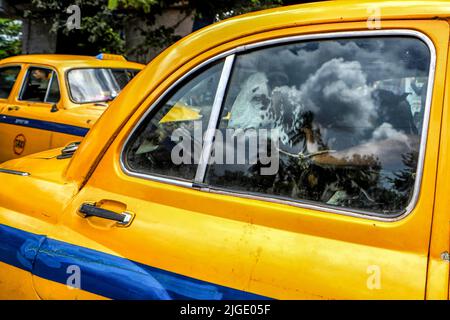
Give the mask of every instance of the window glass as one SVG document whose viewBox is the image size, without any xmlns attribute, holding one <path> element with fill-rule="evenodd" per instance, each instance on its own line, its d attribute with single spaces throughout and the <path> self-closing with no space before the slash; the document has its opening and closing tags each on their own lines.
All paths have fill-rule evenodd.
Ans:
<svg viewBox="0 0 450 320">
<path fill-rule="evenodd" d="M 85 69 L 73 69 L 68 72 L 68 83 L 72 100 L 76 103 L 105 102 L 113 100 L 133 77 L 137 74 L 137 70 L 113 69 L 99 68 Z"/>
<path fill-rule="evenodd" d="M 219 62 L 208 68 L 199 72 L 176 88 L 173 93 L 166 97 L 144 121 L 131 137 L 125 149 L 124 158 L 125 164 L 129 170 L 140 173 L 164 176 L 186 180 L 191 180 L 195 177 L 197 165 L 201 154 L 203 133 L 207 127 L 222 69 L 224 62 Z M 178 147 L 188 144 L 187 148 Z"/>
<path fill-rule="evenodd" d="M 46 102 L 57 103 L 60 99 L 60 92 L 58 80 L 58 79 L 55 73 L 52 79 L 51 78 L 51 83 L 48 92 Z"/>
<path fill-rule="evenodd" d="M 19 73 L 20 73 L 21 68 L 18 66 L 11 66 L 13 67 L 8 67 L 0 68 L 0 99 L 7 99 L 9 96 L 12 90 Z"/>
<path fill-rule="evenodd" d="M 53 76 L 54 72 L 52 70 L 45 68 L 34 67 L 30 67 L 23 85 L 20 100 L 36 102 L 47 102 L 46 100 L 49 87 L 52 81 Z M 56 80 L 56 74 L 55 77 Z"/>
<path fill-rule="evenodd" d="M 138 72 L 138 70 L 118 69 L 112 69 L 112 73 L 120 88 L 122 89 L 127 85 L 129 81 L 131 81 Z"/>
<path fill-rule="evenodd" d="M 370 37 L 313 41 L 281 45 L 249 52 L 237 56 L 224 105 L 211 163 L 208 167 L 205 182 L 213 187 L 248 193 L 264 194 L 276 197 L 384 214 L 397 214 L 406 208 L 413 194 L 417 171 L 419 150 L 425 107 L 430 60 L 430 50 L 421 40 L 410 37 Z"/>
</svg>

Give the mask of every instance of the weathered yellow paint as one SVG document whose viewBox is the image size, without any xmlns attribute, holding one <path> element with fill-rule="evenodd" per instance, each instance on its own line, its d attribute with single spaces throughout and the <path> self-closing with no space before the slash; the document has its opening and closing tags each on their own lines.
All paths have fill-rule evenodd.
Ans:
<svg viewBox="0 0 450 320">
<path fill-rule="evenodd" d="M 169 271 L 225 286 L 279 299 L 449 299 L 449 264 L 440 259 L 440 254 L 450 247 L 450 219 L 448 211 L 448 138 L 448 96 L 450 88 L 447 79 L 450 3 L 433 1 L 423 2 L 400 1 L 365 3 L 358 1 L 341 1 L 303 5 L 272 10 L 231 19 L 200 31 L 180 41 L 150 63 L 111 105 L 85 139 L 72 160 L 56 160 L 59 149 L 4 163 L 1 167 L 31 172 L 30 178 L 1 174 L 0 199 L 0 224 L 46 235 L 51 238 L 122 257 Z M 359 30 L 367 30 L 368 8 L 375 4 L 382 8 L 382 29 L 412 29 L 421 31 L 433 41 L 437 51 L 436 74 L 421 191 L 416 207 L 410 215 L 400 221 L 386 222 L 341 215 L 315 210 L 204 192 L 128 176 L 120 169 L 119 158 L 125 140 L 136 123 L 160 95 L 187 71 L 216 55 L 241 45 L 293 35 Z M 131 227 L 121 228 L 80 217 L 76 212 L 83 202 L 114 201 L 136 215 Z M 60 284 L 33 277 L 37 293 L 43 298 L 80 298 L 79 293 L 62 288 Z M 379 271 L 381 284 L 378 289 L 368 286 L 371 276 Z M 27 281 L 25 273 L 18 281 Z"/>
<path fill-rule="evenodd" d="M 30 273 L 4 263 L 0 262 L 0 300 L 38 300 L 39 298 L 34 289 L 32 278 Z"/>
<path fill-rule="evenodd" d="M 41 293 L 46 300 L 110 300 L 106 298 L 86 291 L 81 289 L 73 288 L 63 284 L 57 283 L 38 277 L 34 276 L 33 281 L 34 285 L 42 289 Z"/>
</svg>

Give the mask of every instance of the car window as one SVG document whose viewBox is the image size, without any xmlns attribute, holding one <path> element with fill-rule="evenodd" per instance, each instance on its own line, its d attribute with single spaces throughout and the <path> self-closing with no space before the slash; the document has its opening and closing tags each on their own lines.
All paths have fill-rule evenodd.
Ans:
<svg viewBox="0 0 450 320">
<path fill-rule="evenodd" d="M 36 67 L 30 67 L 28 71 L 21 91 L 20 100 L 34 102 L 59 102 L 59 88 L 56 73 L 50 69 L 46 68 Z"/>
<path fill-rule="evenodd" d="M 58 80 L 58 78 L 55 73 L 51 80 L 47 95 L 46 102 L 57 103 L 60 99 L 60 90 Z"/>
<path fill-rule="evenodd" d="M 398 214 L 404 210 L 412 198 L 417 172 L 422 129 L 427 97 L 427 87 L 431 55 L 428 46 L 419 39 L 408 37 L 369 37 L 310 41 L 275 46 L 237 55 L 235 64 L 222 112 L 221 120 L 213 151 L 227 156 L 234 152 L 229 159 L 216 157 L 208 167 L 204 182 L 214 188 L 254 194 L 340 208 L 346 208 L 384 215 Z"/>
<path fill-rule="evenodd" d="M 9 96 L 12 90 L 17 78 L 19 73 L 20 73 L 21 67 L 19 66 L 13 66 L 9 67 L 6 67 L 0 68 L 0 99 L 7 99 Z"/>
<path fill-rule="evenodd" d="M 113 100 L 128 83 L 138 72 L 140 70 L 126 69 L 96 68 L 86 68 L 84 69 L 73 69 L 68 72 L 68 84 L 72 100 L 76 103 L 105 102 Z"/>
<path fill-rule="evenodd" d="M 124 158 L 125 166 L 133 172 L 171 177 L 186 180 L 193 180 L 202 148 L 202 133 L 207 127 L 223 65 L 221 61 L 208 68 L 197 73 L 182 83 L 155 108 L 156 111 L 147 117 L 131 137 L 125 148 Z M 179 153 L 175 147 L 182 139 L 192 147 L 192 153 Z"/>
<path fill-rule="evenodd" d="M 134 78 L 134 77 L 139 71 L 140 70 L 126 69 L 112 69 L 112 73 L 120 88 L 122 89 L 127 85 L 129 81 Z"/>
</svg>

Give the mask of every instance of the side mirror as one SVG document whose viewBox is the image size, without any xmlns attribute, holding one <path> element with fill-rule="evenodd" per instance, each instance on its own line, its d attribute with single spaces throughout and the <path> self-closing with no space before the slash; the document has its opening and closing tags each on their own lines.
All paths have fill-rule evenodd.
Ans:
<svg viewBox="0 0 450 320">
<path fill-rule="evenodd" d="M 53 104 L 51 110 L 50 109 L 51 113 L 55 113 L 55 112 L 59 111 L 59 110 L 56 104 Z"/>
</svg>

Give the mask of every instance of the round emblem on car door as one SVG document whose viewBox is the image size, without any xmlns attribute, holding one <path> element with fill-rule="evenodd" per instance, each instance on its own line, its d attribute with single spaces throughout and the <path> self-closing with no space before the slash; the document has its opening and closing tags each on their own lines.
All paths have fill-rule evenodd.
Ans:
<svg viewBox="0 0 450 320">
<path fill-rule="evenodd" d="M 20 134 L 16 136 L 13 143 L 13 150 L 16 155 L 20 155 L 24 152 L 26 143 L 26 139 L 24 135 L 22 134 Z"/>
</svg>

